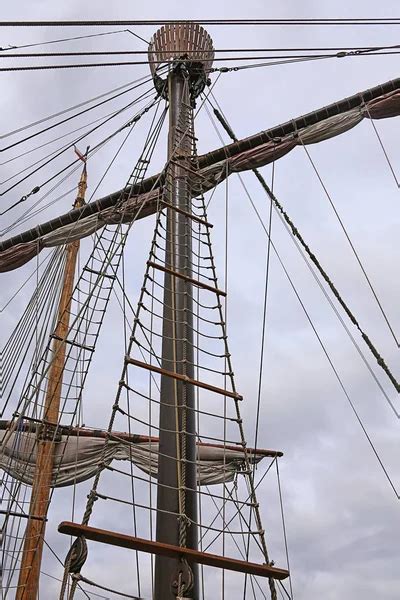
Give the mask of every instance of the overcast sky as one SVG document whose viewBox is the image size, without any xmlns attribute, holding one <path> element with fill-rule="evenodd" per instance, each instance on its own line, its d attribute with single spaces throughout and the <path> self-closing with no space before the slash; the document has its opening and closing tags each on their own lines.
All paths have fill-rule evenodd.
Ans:
<svg viewBox="0 0 400 600">
<path fill-rule="evenodd" d="M 320 598 L 327 600 L 397 600 L 399 596 L 399 504 L 366 440 L 276 256 L 272 254 L 270 278 L 260 431 L 260 445 L 282 450 L 281 472 L 294 594 L 297 600 Z M 398 259 L 399 192 L 370 122 L 366 120 L 346 134 L 308 148 L 396 333 L 400 336 Z M 238 137 L 244 137 L 398 76 L 398 56 L 379 57 L 346 58 L 261 68 L 221 75 L 214 92 Z M 400 378 L 399 353 L 324 192 L 302 147 L 277 162 L 273 189 L 397 377 Z M 236 175 L 229 182 L 228 330 L 237 386 L 246 399 L 243 410 L 249 444 L 253 436 L 259 362 L 265 265 L 266 237 Z M 205 0 L 199 4 L 179 1 L 143 3 L 121 0 L 88 2 L 19 1 L 2 6 L 2 19 L 98 19 L 396 17 L 397 1 L 347 1 L 220 2 Z M 398 421 L 278 219 L 273 218 L 273 240 L 305 306 L 396 486 L 400 488 Z M 4 133 L 147 74 L 146 66 L 2 74 L 1 110 Z M 398 45 L 398 27 L 218 27 L 208 27 L 216 48 L 348 46 Z M 112 405 L 123 357 L 121 317 L 115 304 L 105 324 L 84 401 L 85 424 L 104 428 Z M 281 525 L 278 519 L 276 480 L 267 478 L 260 488 L 265 529 L 269 534 L 271 558 L 284 567 Z M 131 272 L 128 285 L 135 302 L 150 243 L 153 222 L 136 225 L 125 253 Z M 96 198 L 123 186 L 137 157 L 144 129 L 140 126 L 96 193 Z M 19 29 L 0 29 L 0 46 L 18 45 L 82 34 L 82 29 Z M 146 49 L 146 44 L 125 32 L 106 37 L 49 47 L 57 50 Z M 211 201 L 209 219 L 214 224 L 213 237 L 217 263 L 223 283 L 224 255 L 224 189 L 222 185 Z M 375 122 L 395 171 L 400 178 L 399 119 Z M 67 495 L 57 491 L 48 527 L 50 539 L 63 558 L 66 542 L 55 533 L 57 524 L 72 515 Z M 90 195 L 118 145 L 118 140 L 99 152 L 88 166 Z M 2 276 L 0 291 L 2 305 L 34 269 L 32 262 L 19 270 Z M 221 145 L 205 113 L 198 116 L 199 153 Z M 32 289 L 26 289 L 1 317 L 5 340 L 22 311 Z M 3 198 L 6 207 L 55 172 L 51 169 L 17 187 Z M 72 193 L 19 229 L 23 230 L 70 209 Z M 267 221 L 267 200 L 250 173 L 243 176 L 263 220 Z M 399 407 L 397 395 L 347 322 L 391 400 Z M 22 159 L 1 167 L 2 181 L 27 165 Z M 128 575 L 116 565 L 108 575 L 115 584 L 126 584 Z M 157 172 L 165 158 L 166 142 L 161 142 L 150 174 Z M 50 579 L 43 581 L 42 600 L 57 597 Z M 149 40 L 155 28 L 144 27 L 133 30 Z M 1 229 L 21 214 L 22 209 L 2 218 Z M 87 576 L 104 575 L 103 565 L 99 563 Z M 270 182 L 271 168 L 262 169 Z M 51 571 L 56 566 L 47 558 Z M 7 158 L 19 154 L 16 148 Z M 90 247 L 83 242 L 82 253 Z M 76 512 L 81 519 L 82 504 Z"/>
</svg>

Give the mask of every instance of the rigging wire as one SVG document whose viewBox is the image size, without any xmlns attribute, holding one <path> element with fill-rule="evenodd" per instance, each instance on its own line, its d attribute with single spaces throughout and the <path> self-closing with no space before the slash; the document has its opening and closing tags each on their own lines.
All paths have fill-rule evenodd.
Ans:
<svg viewBox="0 0 400 600">
<path fill-rule="evenodd" d="M 384 309 L 377 293 L 369 277 L 357 251 L 350 237 L 342 219 L 339 214 L 332 197 L 327 188 L 314 161 L 311 156 L 311 154 L 302 140 L 301 135 L 299 135 L 299 139 L 304 149 L 310 163 L 319 181 L 332 209 L 349 245 L 367 283 L 388 328 L 394 340 L 397 347 L 400 348 L 400 344 L 388 317 Z"/>
<path fill-rule="evenodd" d="M 25 195 L 2 212 L 0 212 L 0 216 L 5 214 L 23 202 L 24 202 L 33 194 L 37 193 L 46 185 L 70 168 L 76 165 L 75 168 L 79 168 L 80 163 L 80 159 L 76 158 L 70 163 L 55 174 L 39 185 L 34 187 L 31 192 Z M 89 158 L 113 138 L 126 128 L 132 126 L 140 116 L 142 111 L 139 111 L 139 113 L 129 120 L 127 122 L 101 141 L 91 148 L 88 153 L 88 158 Z M 66 151 L 71 145 L 61 151 L 28 175 L 23 180 L 37 172 L 46 165 Z M 97 129 L 116 115 L 115 113 L 114 115 L 90 131 L 82 135 L 77 141 L 79 141 Z M 7 190 L 4 192 L 0 193 L 0 196 L 17 186 L 21 182 L 17 182 Z M 148 111 L 153 106 L 157 99 L 157 98 L 146 107 Z M 125 107 L 116 113 L 118 114 L 127 109 Z M 136 100 L 130 104 L 135 104 Z"/>
<path fill-rule="evenodd" d="M 373 442 L 367 431 L 349 394 L 323 342 L 300 296 L 298 291 L 283 262 L 274 244 L 271 239 L 271 245 L 286 276 L 289 282 L 291 287 L 295 294 L 312 329 L 325 355 L 338 383 L 342 390 L 375 456 L 387 480 L 397 499 L 399 500 L 400 496 Z M 267 235 L 267 230 L 259 213 L 246 187 L 245 189 L 247 195 L 260 223 Z"/>
<path fill-rule="evenodd" d="M 350 57 L 384 56 L 389 55 L 400 54 L 400 51 L 395 51 L 379 52 L 373 53 L 373 52 L 366 54 L 354 52 L 340 52 L 335 54 L 315 55 L 300 57 L 298 55 L 291 58 L 283 57 L 283 60 L 274 60 L 269 62 L 252 64 L 235 66 L 233 67 L 216 67 L 210 68 L 209 72 L 223 72 L 223 73 L 240 71 L 242 70 L 280 65 L 292 64 L 335 58 L 340 59 Z M 233 58 L 228 58 L 225 60 L 236 60 Z M 253 57 L 255 60 L 257 57 Z"/>
<path fill-rule="evenodd" d="M 20 180 L 16 185 L 24 181 L 33 174 L 34 174 L 44 166 L 49 164 L 54 159 L 61 155 L 66 150 L 73 147 L 86 136 L 100 128 L 104 124 L 109 122 L 112 118 L 121 114 L 139 102 L 149 98 L 150 96 L 154 96 L 154 89 L 149 89 L 136 99 L 123 106 L 123 107 L 104 116 L 99 119 L 96 119 L 93 123 L 101 121 L 103 122 L 97 127 L 85 133 L 84 137 L 81 135 L 77 140 L 68 142 L 60 147 L 53 150 L 48 154 L 44 156 L 32 163 L 0 182 L 1 186 L 44 161 L 50 158 L 46 163 L 33 171 L 25 177 Z M 91 125 L 87 124 L 77 129 L 80 130 Z M 55 141 L 61 140 L 63 136 L 59 136 Z M 12 188 L 9 188 L 0 195 L 3 195 Z M 70 132 L 65 135 L 69 135 L 73 132 Z"/>
<path fill-rule="evenodd" d="M 63 411 L 65 415 L 64 409 L 65 410 L 63 406 L 61 413 L 62 412 L 63 414 Z M 72 327 L 75 325 L 73 324 L 70 326 Z M 68 356 L 67 359 L 68 361 Z M 29 397 L 28 400 L 29 402 Z M 143 112 L 143 114 L 144 114 L 144 113 Z M 153 137 L 154 137 L 154 136 L 153 135 Z M 68 355 L 69 357 L 69 354 Z M 37 382 L 36 381 L 36 383 L 37 383 Z M 65 405 L 65 402 L 64 403 Z M 76 410 L 76 409 L 75 408 L 75 410 Z"/>
<path fill-rule="evenodd" d="M 11 50 L 28 48 L 51 44 L 62 43 L 70 41 L 74 41 L 83 39 L 94 38 L 127 32 L 127 28 L 122 30 L 112 31 L 86 35 L 53 40 L 21 45 L 9 45 L 6 47 L 0 47 L 0 52 L 7 52 Z"/>
<path fill-rule="evenodd" d="M 286 521 L 284 511 L 283 498 L 281 486 L 279 466 L 279 461 L 277 458 L 276 463 L 276 470 L 278 486 L 280 507 L 281 511 L 282 525 L 284 538 L 285 548 L 286 561 L 289 575 L 290 600 L 294 600 L 291 571 L 290 566 L 289 554 L 287 536 L 286 525 Z"/>
<path fill-rule="evenodd" d="M 31 278 L 35 275 L 36 271 L 36 267 L 35 267 L 31 274 L 27 276 L 27 277 L 17 290 L 16 290 L 5 304 L 0 308 L 0 313 L 3 312 L 16 297 L 19 293 L 25 286 Z M 39 267 L 43 265 L 50 258 L 51 254 L 49 253 L 47 256 L 42 259 L 39 265 Z"/>
<path fill-rule="evenodd" d="M 214 58 L 213 62 L 224 61 L 247 60 L 258 60 L 275 59 L 270 62 L 260 63 L 230 67 L 210 68 L 208 72 L 214 72 L 219 71 L 224 72 L 237 71 L 247 69 L 285 64 L 299 63 L 314 60 L 318 60 L 330 58 L 359 57 L 364 57 L 394 55 L 400 54 L 398 50 L 389 51 L 371 52 L 367 54 L 346 52 L 334 54 L 316 55 L 312 55 L 300 57 L 296 54 L 292 59 L 285 56 L 285 60 L 277 60 L 277 57 L 226 57 Z M 43 65 L 28 65 L 20 66 L 0 67 L 0 72 L 37 71 L 74 69 L 106 67 L 147 65 L 152 64 L 160 64 L 160 61 L 122 61 L 110 62 L 88 63 L 80 63 Z M 173 65 L 175 60 L 167 60 L 162 63 L 164 65 Z M 192 62 L 192 59 L 180 59 L 180 62 Z"/>
<path fill-rule="evenodd" d="M 0 152 L 4 152 L 19 145 L 19 144 L 23 143 L 59 126 L 77 117 L 87 113 L 131 91 L 138 88 L 147 83 L 151 82 L 152 80 L 151 76 L 147 76 L 149 77 L 140 78 L 138 83 L 130 88 L 112 96 L 94 105 L 64 119 L 47 127 L 5 147 L 0 148 Z"/>
<path fill-rule="evenodd" d="M 48 369 L 48 366 L 45 366 L 45 370 L 44 371 L 41 375 L 41 379 L 43 379 L 45 376 Z M 74 327 L 76 319 L 75 319 L 74 323 L 71 324 L 70 330 Z M 25 410 L 23 407 L 22 412 L 20 410 L 20 414 L 22 414 L 26 411 Z M 30 401 L 30 398 L 28 397 L 25 404 Z M 36 388 L 37 388 L 39 384 L 37 381 L 36 384 Z M 152 145 L 154 142 L 154 140 L 152 140 Z M 68 355 L 67 359 L 68 361 L 69 353 Z M 64 408 L 63 408 L 61 412 L 63 412 Z M 17 407 L 17 411 L 19 408 L 20 407 Z M 131 223 L 130 226 L 132 225 Z"/>
<path fill-rule="evenodd" d="M 237 48 L 213 48 L 212 53 L 217 53 L 264 52 L 308 52 L 338 52 L 343 51 L 361 53 L 399 48 L 398 44 L 396 45 L 366 46 L 358 46 L 298 47 Z M 148 50 L 126 50 L 82 51 L 57 52 L 43 53 L 8 53 L 0 58 L 14 58 L 68 56 L 117 55 L 148 55 Z M 204 52 L 203 50 L 190 49 L 191 55 Z M 169 51 L 158 50 L 158 54 L 169 54 Z M 284 56 L 278 58 L 284 58 Z"/>
<path fill-rule="evenodd" d="M 400 499 L 400 496 L 371 438 L 368 433 L 348 392 L 314 324 L 299 294 L 295 285 L 286 268 L 274 243 L 271 238 L 271 246 L 290 284 L 317 339 L 340 386 L 363 432 L 365 437 L 373 452 L 391 488 L 395 494 L 397 499 Z M 243 187 L 247 197 L 266 235 L 268 236 L 268 230 L 265 225 L 244 182 L 242 177 L 238 174 L 239 179 Z M 268 194 L 271 199 L 276 198 L 268 188 Z M 391 402 L 389 401 L 390 405 L 395 410 Z"/>
<path fill-rule="evenodd" d="M 377 18 L 311 18 L 281 19 L 277 18 L 273 19 L 200 19 L 189 20 L 193 24 L 218 26 L 219 25 L 242 26 L 263 26 L 302 25 L 309 26 L 322 25 L 326 26 L 349 25 L 353 26 L 400 25 L 400 18 L 392 17 L 379 17 Z M 39 21 L 0 21 L 0 27 L 80 27 L 125 26 L 139 26 L 181 24 L 187 24 L 188 20 L 170 19 L 165 19 L 161 20 L 69 20 L 61 21 L 55 20 Z"/>
<path fill-rule="evenodd" d="M 142 81 L 149 80 L 149 76 L 144 76 L 137 79 L 107 91 L 101 94 L 72 106 L 47 116 L 14 130 L 0 136 L 0 139 L 4 139 L 13 135 L 19 133 L 28 129 L 32 127 L 43 123 L 56 117 L 61 116 L 73 110 L 78 109 L 97 100 L 104 98 L 109 95 L 124 89 L 128 87 L 141 82 Z M 131 90 L 127 90 L 128 93 Z"/>
<path fill-rule="evenodd" d="M 135 596 L 118 591 L 114 589 L 103 586 L 93 581 L 86 578 L 79 574 L 77 574 L 72 576 L 73 579 L 79 582 L 88 584 L 104 591 L 114 593 L 121 597 L 127 598 L 133 600 L 145 600 L 141 597 Z"/>
<path fill-rule="evenodd" d="M 368 113 L 369 119 L 378 140 L 380 146 L 382 150 L 387 163 L 392 174 L 395 182 L 398 188 L 400 188 L 400 183 L 398 179 L 395 171 L 388 154 L 384 145 L 381 137 L 375 124 L 374 119 L 371 118 L 369 110 L 367 105 L 365 105 L 366 112 Z"/>
<path fill-rule="evenodd" d="M 261 392 L 263 368 L 264 356 L 265 338 L 267 311 L 267 304 L 269 284 L 270 262 L 271 237 L 272 223 L 272 210 L 273 206 L 271 199 L 270 204 L 266 257 L 265 281 L 264 290 L 263 317 L 262 322 L 261 347 L 260 352 L 260 361 L 258 387 L 255 431 L 253 445 L 256 453 L 257 449 L 261 400 Z M 205 108 L 211 122 L 222 144 L 225 143 L 214 121 L 206 103 Z M 244 559 L 248 561 L 250 552 L 250 537 L 245 543 L 245 554 Z M 248 577 L 247 572 L 245 575 L 243 593 L 243 599 L 246 598 Z M 272 187 L 274 182 L 275 163 L 274 161 L 272 175 Z M 256 463 L 253 464 L 252 471 L 253 480 L 254 479 L 256 467 Z M 250 582 L 254 596 L 253 580 L 250 576 Z M 251 522 L 253 516 L 251 512 L 249 520 L 249 526 L 251 529 Z M 210 94 L 213 98 L 216 102 L 216 100 L 212 91 Z M 233 131 L 231 136 L 235 137 Z"/>
<path fill-rule="evenodd" d="M 3 162 L 0 162 L 0 166 L 13 162 L 19 159 L 40 149 L 58 141 L 74 133 L 92 125 L 112 115 L 117 113 L 119 109 L 108 113 L 77 128 L 73 129 L 62 135 L 56 137 L 44 143 L 34 147 L 7 160 Z M 53 153 L 51 153 L 47 156 L 49 156 Z"/>
<path fill-rule="evenodd" d="M 268 186 L 265 180 L 256 168 L 253 171 L 264 190 L 272 201 L 278 215 L 285 220 L 293 236 L 300 244 L 310 260 L 329 287 L 334 296 L 344 310 L 349 319 L 358 330 L 362 338 L 376 360 L 378 364 L 383 370 L 398 393 L 400 393 L 400 385 L 380 354 L 366 333 L 362 330 L 360 325 L 355 317 L 339 293 L 337 289 L 320 263 L 278 200 Z M 232 139 L 236 138 L 230 126 L 225 122 L 223 116 L 213 109 L 218 119 Z M 394 408 L 393 403 L 388 399 L 390 405 L 399 419 L 399 414 Z M 249 195 L 245 187 L 240 172 L 238 176 L 248 196 Z"/>
</svg>

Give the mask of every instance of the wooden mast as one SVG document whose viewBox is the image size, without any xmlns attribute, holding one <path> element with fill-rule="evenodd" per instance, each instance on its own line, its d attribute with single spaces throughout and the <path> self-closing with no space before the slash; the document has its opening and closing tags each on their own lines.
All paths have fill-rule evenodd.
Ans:
<svg viewBox="0 0 400 600">
<path fill-rule="evenodd" d="M 156 538 L 158 543 L 198 550 L 198 515 L 196 485 L 196 434 L 194 385 L 203 385 L 194 379 L 193 286 L 196 282 L 192 275 L 192 248 L 191 197 L 188 170 L 192 153 L 192 126 L 194 101 L 205 87 L 214 54 L 211 38 L 203 28 L 193 23 L 167 24 L 156 32 L 149 46 L 150 65 L 156 89 L 169 99 L 168 165 L 166 180 L 166 198 L 168 202 L 166 225 L 166 241 L 164 265 L 148 262 L 149 266 L 164 271 L 163 314 L 161 368 L 157 372 L 161 375 L 160 390 L 158 479 L 157 495 Z M 199 600 L 198 565 L 193 562 L 188 569 L 180 554 L 167 555 L 156 553 L 154 572 L 154 600 L 173 600 L 178 596 Z M 167 77 L 163 82 L 157 71 L 166 61 L 170 63 Z M 131 363 L 146 369 L 148 365 L 129 359 Z"/>
<path fill-rule="evenodd" d="M 44 540 L 46 517 L 50 498 L 52 474 L 56 444 L 56 427 L 58 423 L 66 349 L 65 339 L 69 331 L 70 311 L 77 257 L 80 243 L 78 239 L 68 244 L 66 248 L 66 261 L 61 295 L 58 310 L 58 316 L 52 344 L 52 361 L 49 371 L 49 377 L 44 406 L 43 423 L 38 431 L 37 444 L 37 457 L 34 478 L 32 486 L 28 525 L 25 532 L 24 544 L 16 594 L 16 600 L 35 600 L 38 596 L 40 572 Z M 86 156 L 78 155 L 85 162 L 78 186 L 78 193 L 72 209 L 80 208 L 85 202 L 85 194 L 87 186 Z"/>
</svg>

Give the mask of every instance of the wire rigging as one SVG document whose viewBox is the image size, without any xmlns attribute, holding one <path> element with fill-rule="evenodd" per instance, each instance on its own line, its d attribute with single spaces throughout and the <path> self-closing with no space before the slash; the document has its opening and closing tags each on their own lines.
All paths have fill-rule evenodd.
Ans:
<svg viewBox="0 0 400 600">
<path fill-rule="evenodd" d="M 400 18 L 392 17 L 379 17 L 377 18 L 299 18 L 295 19 L 291 18 L 281 19 L 277 18 L 273 19 L 194 19 L 189 22 L 194 24 L 218 26 L 222 25 L 243 26 L 280 26 L 297 25 L 309 26 L 322 25 L 327 26 L 348 25 L 353 26 L 400 25 Z M 95 26 L 93 27 L 112 26 L 141 26 L 175 24 L 186 24 L 188 20 L 170 19 L 164 19 L 160 20 L 69 20 L 61 21 L 57 20 L 19 21 L 0 21 L 0 27 L 84 27 Z"/>
<path fill-rule="evenodd" d="M 271 246 L 288 280 L 319 343 L 355 417 L 362 430 L 365 437 L 380 466 L 383 473 L 397 499 L 400 499 L 400 495 L 363 422 L 334 364 L 332 359 L 309 314 L 289 273 L 286 268 L 274 243 L 271 238 Z M 254 171 L 263 188 L 273 203 L 276 211 L 282 218 L 288 227 L 292 234 L 294 239 L 298 241 L 308 257 L 317 267 L 318 271 L 322 276 L 332 290 L 333 285 L 326 274 L 292 222 L 261 174 L 255 168 Z M 238 174 L 239 179 L 245 191 L 247 197 L 266 235 L 268 236 L 268 231 L 240 174 Z M 236 138 L 229 124 L 225 120 L 221 113 L 217 118 L 225 130 L 232 138 Z M 371 348 L 372 344 L 366 334 L 361 334 L 367 345 L 376 358 L 377 351 Z M 399 386 L 389 370 L 388 377 L 395 387 Z M 386 371 L 387 367 L 382 358 L 380 363 L 377 359 L 379 365 Z M 388 398 L 389 403 L 399 419 L 400 416 Z M 208 99 L 217 117 L 216 110 Z M 354 323 L 354 316 L 349 319 Z M 346 306 L 342 301 L 342 307 Z M 347 314 L 348 309 L 346 307 L 345 311 Z"/>
<path fill-rule="evenodd" d="M 294 224 L 274 194 L 271 190 L 263 177 L 257 169 L 252 169 L 267 194 L 274 204 L 278 212 L 282 215 L 289 226 L 293 236 L 298 240 L 305 251 L 307 255 L 329 287 L 334 296 L 345 312 L 350 320 L 357 329 L 369 349 L 376 360 L 377 364 L 381 367 L 397 392 L 400 393 L 400 385 L 383 358 L 379 353 L 377 349 L 363 329 L 334 284 L 331 279 Z M 225 120 L 218 110 L 213 107 L 216 115 L 218 119 L 232 139 L 236 140 L 236 137 L 231 128 L 228 124 L 225 125 Z M 317 171 L 317 174 L 327 194 L 328 193 Z M 353 248 L 353 246 L 345 230 L 346 237 Z M 308 155 L 309 155 L 305 145 L 302 144 Z M 331 197 L 328 195 L 329 199 L 332 205 Z M 242 180 L 240 173 L 238 178 Z M 336 214 L 336 210 L 333 204 L 333 208 Z"/>
<path fill-rule="evenodd" d="M 277 60 L 277 56 L 267 57 L 215 57 L 213 62 L 224 61 L 253 60 L 264 60 L 268 58 L 275 59 L 269 62 L 236 66 L 232 67 L 215 67 L 210 69 L 209 72 L 221 72 L 225 73 L 233 71 L 286 64 L 292 64 L 332 58 L 341 59 L 347 57 L 367 57 L 393 55 L 400 54 L 400 50 L 392 50 L 364 53 L 341 52 L 336 54 L 314 55 L 300 57 L 296 54 L 293 58 L 289 58 L 285 55 L 283 60 Z M 0 72 L 36 71 L 59 70 L 106 67 L 133 66 L 147 65 L 153 62 L 159 64 L 158 61 L 125 61 L 86 63 L 28 65 L 18 66 L 0 67 Z M 167 60 L 162 64 L 167 65 L 174 65 L 174 60 Z M 182 59 L 183 63 L 187 59 Z M 191 62 L 192 58 L 187 61 Z"/>
<path fill-rule="evenodd" d="M 122 91 L 90 107 L 78 112 L 75 114 L 70 116 L 44 128 L 39 131 L 29 135 L 24 138 L 5 147 L 0 148 L 0 152 L 4 152 L 40 135 L 61 125 L 72 120 L 73 119 L 89 112 L 129 92 L 140 87 L 145 84 L 150 82 L 152 80 L 150 76 L 143 78 L 142 77 L 140 82 L 131 87 L 127 90 Z"/>
<path fill-rule="evenodd" d="M 66 38 L 45 41 L 34 43 L 22 45 L 9 45 L 5 47 L 0 47 L 0 52 L 6 52 L 17 49 L 21 49 L 53 44 L 79 40 L 91 38 L 95 38 L 105 36 L 127 32 L 133 33 L 126 29 L 114 31 L 105 32 L 101 32 L 94 34 L 90 34 L 81 36 L 77 36 Z"/>
<path fill-rule="evenodd" d="M 89 99 L 47 116 L 19 128 L 6 133 L 0 136 L 0 139 L 4 139 L 18 133 L 57 117 L 65 114 L 71 111 L 81 108 L 86 105 L 106 97 L 109 95 L 134 85 L 143 81 L 147 81 L 149 80 L 148 76 L 144 76 L 115 88 Z M 112 99 L 119 96 L 114 96 Z M 131 90 L 127 90 L 128 93 Z"/>
<path fill-rule="evenodd" d="M 35 186 L 31 191 L 31 192 L 25 195 L 2 212 L 1 211 L 0 216 L 8 212 L 20 204 L 24 202 L 32 195 L 37 193 L 46 185 L 63 173 L 72 167 L 79 168 L 80 160 L 81 159 L 77 158 L 39 185 Z M 88 154 L 89 158 L 102 147 L 117 135 L 122 132 L 125 128 L 130 127 L 138 121 L 143 111 L 147 112 L 156 100 L 154 100 L 133 117 L 129 119 L 126 123 L 102 140 L 90 149 Z M 67 146 L 39 167 L 25 177 L 24 180 L 34 174 L 62 154 L 69 148 L 100 127 L 126 109 L 128 107 L 124 107 L 104 121 L 99 125 L 79 137 L 74 143 Z M 17 182 L 5 191 L 0 193 L 0 197 L 18 185 L 21 182 Z M 137 102 L 137 99 L 131 103 L 131 106 Z"/>
<path fill-rule="evenodd" d="M 374 298 L 386 324 L 394 340 L 397 347 L 399 348 L 400 344 L 379 297 L 367 273 L 363 263 L 352 241 L 341 217 L 340 216 L 332 197 L 328 190 L 310 153 L 306 146 L 302 141 L 300 135 L 299 137 L 308 159 L 317 177 L 341 228 L 364 277 L 367 284 Z M 400 393 L 400 387 L 396 390 Z"/>
</svg>

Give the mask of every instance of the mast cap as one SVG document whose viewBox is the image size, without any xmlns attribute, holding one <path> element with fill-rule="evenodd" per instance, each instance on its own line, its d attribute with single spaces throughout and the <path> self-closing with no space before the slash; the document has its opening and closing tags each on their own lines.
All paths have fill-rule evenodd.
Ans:
<svg viewBox="0 0 400 600">
<path fill-rule="evenodd" d="M 196 23 L 188 21 L 166 24 L 156 31 L 149 44 L 148 53 L 149 63 L 155 86 L 160 95 L 166 97 L 167 92 L 166 79 L 161 77 L 161 73 L 167 73 L 179 66 L 187 70 L 190 80 L 192 97 L 197 97 L 205 87 L 214 57 L 214 52 L 212 39 L 205 29 Z"/>
</svg>

